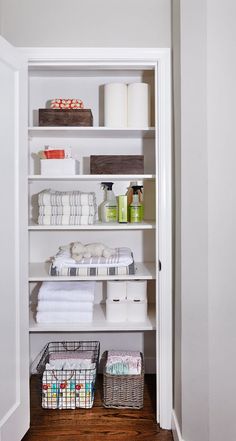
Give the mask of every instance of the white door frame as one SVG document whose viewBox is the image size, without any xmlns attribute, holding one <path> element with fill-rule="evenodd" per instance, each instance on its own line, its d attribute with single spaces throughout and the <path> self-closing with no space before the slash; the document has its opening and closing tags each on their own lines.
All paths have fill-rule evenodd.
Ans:
<svg viewBox="0 0 236 441">
<path fill-rule="evenodd" d="M 27 142 L 27 65 L 26 61 L 18 49 L 10 45 L 7 41 L 0 37 L 0 59 L 3 78 L 12 78 L 11 84 L 5 84 L 5 88 L 2 92 L 3 97 L 7 94 L 6 100 L 13 94 L 11 105 L 11 114 L 8 121 L 13 124 L 5 135 L 3 126 L 2 134 L 6 139 L 2 141 L 3 150 L 9 148 L 7 161 L 2 158 L 1 178 L 2 191 L 6 193 L 5 208 L 6 212 L 1 222 L 1 230 L 2 240 L 6 238 L 11 249 L 1 256 L 2 260 L 0 267 L 3 272 L 1 279 L 1 288 L 7 296 L 8 305 L 2 303 L 2 326 L 6 326 L 1 331 L 1 345 L 2 349 L 1 366 L 2 375 L 1 379 L 8 388 L 7 395 L 1 387 L 0 440 L 5 441 L 18 441 L 22 438 L 29 427 L 29 361 L 28 309 L 27 256 L 28 252 L 27 237 L 27 152 L 25 147 Z M 12 208 L 11 221 L 8 217 L 8 206 Z M 8 132 L 11 138 L 9 147 L 7 141 Z M 8 266 L 4 265 L 7 259 Z M 4 73 L 7 68 L 9 73 Z M 10 246 L 14 238 L 14 244 Z M 10 250 L 10 259 L 8 255 Z"/>
<path fill-rule="evenodd" d="M 77 64 L 81 66 L 96 66 L 100 68 L 113 65 L 118 67 L 134 66 L 142 68 L 149 66 L 154 67 L 157 73 L 155 77 L 156 83 L 156 126 L 157 130 L 156 143 L 157 176 L 156 209 L 157 228 L 159 240 L 157 244 L 156 267 L 157 280 L 156 301 L 158 314 L 157 327 L 157 391 L 159 395 L 159 406 L 157 406 L 157 420 L 162 428 L 171 429 L 172 397 L 172 195 L 171 130 L 171 92 L 170 49 L 141 48 L 21 48 L 28 58 L 30 65 L 63 66 L 67 67 Z M 161 263 L 161 271 L 159 271 L 159 259 Z"/>
</svg>

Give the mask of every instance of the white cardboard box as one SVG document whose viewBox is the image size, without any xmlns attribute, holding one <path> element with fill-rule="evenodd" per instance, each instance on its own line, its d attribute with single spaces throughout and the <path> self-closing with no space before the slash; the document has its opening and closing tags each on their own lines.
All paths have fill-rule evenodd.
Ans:
<svg viewBox="0 0 236 441">
<path fill-rule="evenodd" d="M 72 159 L 41 159 L 41 175 L 51 176 L 60 175 L 76 175 L 80 173 L 80 164 L 78 160 Z"/>
</svg>

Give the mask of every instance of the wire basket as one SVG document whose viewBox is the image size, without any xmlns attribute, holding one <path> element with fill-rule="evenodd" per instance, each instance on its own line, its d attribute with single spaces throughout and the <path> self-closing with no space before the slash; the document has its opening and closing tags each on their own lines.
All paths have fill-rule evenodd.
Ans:
<svg viewBox="0 0 236 441">
<path fill-rule="evenodd" d="M 42 407 L 48 409 L 70 409 L 83 408 L 87 409 L 93 407 L 95 387 L 100 349 L 100 343 L 97 341 L 70 341 L 68 342 L 51 342 L 47 344 L 37 367 L 37 371 L 42 377 Z M 52 359 L 56 358 L 59 363 L 64 362 L 72 356 L 80 357 L 85 354 L 85 350 L 91 361 L 91 368 L 75 369 L 49 369 L 47 365 Z"/>
<path fill-rule="evenodd" d="M 105 360 L 103 375 L 103 403 L 104 407 L 109 408 L 120 408 L 141 409 L 143 406 L 144 384 L 144 376 L 143 357 L 141 353 L 141 374 L 135 375 L 113 375 L 106 372 L 106 367 L 107 351 L 104 356 Z"/>
</svg>

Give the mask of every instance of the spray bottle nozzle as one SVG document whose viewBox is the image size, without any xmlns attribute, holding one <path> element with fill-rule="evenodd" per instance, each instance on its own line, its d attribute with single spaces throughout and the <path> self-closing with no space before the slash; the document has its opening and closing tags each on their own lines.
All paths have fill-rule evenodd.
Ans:
<svg viewBox="0 0 236 441">
<path fill-rule="evenodd" d="M 134 185 L 132 186 L 133 192 L 134 194 L 138 194 L 138 192 L 139 190 L 142 194 L 142 191 L 143 185 Z"/>
<path fill-rule="evenodd" d="M 101 185 L 103 189 L 107 188 L 105 189 L 112 191 L 112 187 L 114 183 L 112 182 L 101 182 Z"/>
</svg>

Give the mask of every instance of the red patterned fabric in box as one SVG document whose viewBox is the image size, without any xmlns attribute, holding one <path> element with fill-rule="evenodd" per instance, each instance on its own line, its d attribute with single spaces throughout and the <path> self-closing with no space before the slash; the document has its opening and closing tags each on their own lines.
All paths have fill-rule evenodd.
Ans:
<svg viewBox="0 0 236 441">
<path fill-rule="evenodd" d="M 84 107 L 83 101 L 80 99 L 66 99 L 59 98 L 51 100 L 50 108 L 53 109 L 83 109 Z"/>
</svg>

